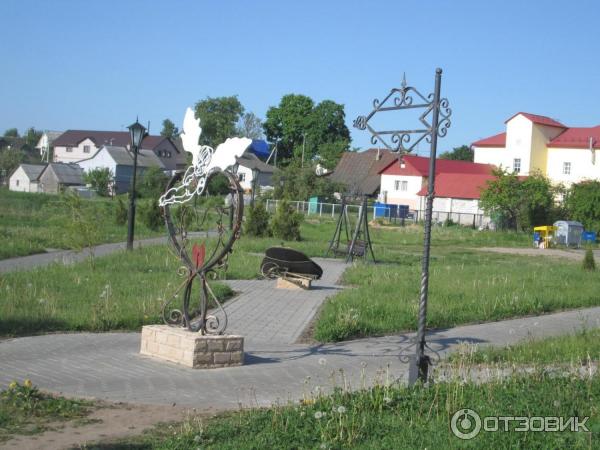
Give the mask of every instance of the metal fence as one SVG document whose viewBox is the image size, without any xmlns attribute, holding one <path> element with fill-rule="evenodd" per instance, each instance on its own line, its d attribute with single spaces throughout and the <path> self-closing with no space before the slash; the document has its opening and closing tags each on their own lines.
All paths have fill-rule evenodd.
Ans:
<svg viewBox="0 0 600 450">
<path fill-rule="evenodd" d="M 476 227 L 476 228 L 489 226 L 490 219 L 482 214 L 437 211 L 433 211 L 432 216 L 433 223 L 439 225 L 445 225 L 450 222 L 463 225 Z M 337 216 L 341 211 L 341 204 L 324 203 L 320 202 L 294 201 L 288 202 L 295 210 L 308 216 L 314 216 L 326 219 L 330 218 L 335 220 Z M 391 213 L 389 208 L 377 206 L 377 216 L 395 223 L 399 223 L 402 219 L 394 217 L 390 217 Z M 407 223 L 412 223 L 420 221 L 424 219 L 424 211 L 412 210 L 404 220 Z M 279 200 L 266 199 L 266 210 L 272 213 L 276 210 Z M 355 214 L 359 216 L 361 205 L 346 205 L 348 214 Z M 368 220 L 373 220 L 374 207 L 370 205 L 367 209 L 367 214 Z"/>
</svg>

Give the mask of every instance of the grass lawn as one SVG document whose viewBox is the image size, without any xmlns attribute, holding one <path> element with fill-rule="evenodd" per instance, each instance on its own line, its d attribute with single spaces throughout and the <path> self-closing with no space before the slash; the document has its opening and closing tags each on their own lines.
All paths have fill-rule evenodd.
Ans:
<svg viewBox="0 0 600 450">
<path fill-rule="evenodd" d="M 560 363 L 581 364 L 589 361 L 600 361 L 600 329 L 587 329 L 575 334 L 535 340 L 531 340 L 502 348 L 494 347 L 468 347 L 466 355 L 452 354 L 451 361 L 466 357 L 470 363 L 501 363 L 524 364 L 545 364 Z"/>
<path fill-rule="evenodd" d="M 0 391 L 0 444 L 14 435 L 27 435 L 40 433 L 51 428 L 58 422 L 77 419 L 83 419 L 92 411 L 92 403 L 88 401 L 67 399 L 42 393 L 27 380 L 22 384 L 13 381 L 8 389 Z"/>
<path fill-rule="evenodd" d="M 481 448 L 489 449 L 508 448 L 600 448 L 596 435 L 599 431 L 600 377 L 577 379 L 550 377 L 538 373 L 502 382 L 495 382 L 483 384 L 453 382 L 435 384 L 428 388 L 419 387 L 383 386 L 352 393 L 339 390 L 330 396 L 315 398 L 301 404 L 250 410 L 222 415 L 212 419 L 195 419 L 174 427 L 162 427 L 139 437 L 109 444 L 89 445 L 89 449 L 123 449 L 127 448 L 172 450 L 193 448 L 212 449 L 326 449 Z M 513 421 L 509 432 L 480 432 L 473 440 L 463 441 L 453 435 L 449 425 L 454 412 L 469 407 L 481 416 L 528 416 L 590 417 L 586 425 L 594 434 L 582 432 L 512 432 L 517 423 Z"/>
<path fill-rule="evenodd" d="M 138 330 L 142 325 L 162 323 L 161 308 L 164 300 L 172 295 L 177 287 L 183 280 L 176 272 L 181 262 L 164 246 L 152 246 L 129 252 L 122 251 L 96 260 L 94 269 L 86 262 L 65 266 L 57 264 L 31 271 L 14 272 L 0 275 L 0 336 L 14 336 L 57 331 L 87 331 Z M 229 279 L 244 279 L 258 276 L 260 256 L 234 253 L 227 274 Z M 211 286 L 219 299 L 227 299 L 234 294 L 224 283 L 213 282 Z"/>
<path fill-rule="evenodd" d="M 61 196 L 56 195 L 13 192 L 6 189 L 0 189 L 0 259 L 45 252 L 47 248 L 60 249 L 70 249 L 73 245 L 73 240 L 70 235 L 67 225 L 70 220 L 70 213 L 63 201 Z M 117 242 L 126 240 L 127 230 L 126 225 L 117 225 L 115 221 L 116 200 L 106 199 L 96 199 L 92 200 L 83 200 L 86 210 L 97 217 L 98 235 L 95 240 L 96 244 L 107 242 Z M 136 224 L 136 238 L 164 235 L 162 230 L 157 232 L 147 229 L 139 219 Z"/>
</svg>

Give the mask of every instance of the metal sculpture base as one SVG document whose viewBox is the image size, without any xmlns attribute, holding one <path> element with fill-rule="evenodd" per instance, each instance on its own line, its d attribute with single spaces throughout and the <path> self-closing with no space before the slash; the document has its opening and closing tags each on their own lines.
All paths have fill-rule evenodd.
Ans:
<svg viewBox="0 0 600 450">
<path fill-rule="evenodd" d="M 166 325 L 149 325 L 142 328 L 141 348 L 140 353 L 144 355 L 196 369 L 202 369 L 219 368 L 244 365 L 244 337 L 236 335 L 204 335 L 182 328 L 178 328 Z"/>
</svg>

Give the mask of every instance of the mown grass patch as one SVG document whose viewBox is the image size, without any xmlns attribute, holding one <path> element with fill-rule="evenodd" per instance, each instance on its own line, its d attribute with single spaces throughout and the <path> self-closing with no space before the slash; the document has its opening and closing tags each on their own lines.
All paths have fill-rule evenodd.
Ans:
<svg viewBox="0 0 600 450">
<path fill-rule="evenodd" d="M 213 419 L 196 419 L 168 428 L 164 427 L 153 432 L 136 438 L 106 444 L 90 445 L 89 449 L 118 449 L 133 448 L 174 450 L 191 448 L 214 449 L 351 449 L 460 448 L 588 448 L 597 447 L 596 434 L 581 432 L 513 432 L 516 423 L 511 424 L 510 432 L 481 432 L 470 441 L 460 440 L 451 433 L 450 420 L 455 412 L 468 407 L 482 416 L 531 416 L 590 417 L 586 425 L 595 433 L 599 433 L 600 377 L 588 379 L 575 379 L 547 376 L 541 373 L 531 375 L 513 378 L 507 381 L 482 384 L 453 382 L 435 384 L 429 387 L 380 386 L 352 393 L 338 389 L 331 396 L 318 396 L 299 404 L 249 410 L 220 416 Z"/>
<path fill-rule="evenodd" d="M 0 259 L 15 257 L 38 253 L 43 253 L 48 249 L 68 249 L 73 248 L 73 240 L 68 231 L 69 211 L 61 196 L 46 194 L 34 194 L 8 191 L 7 189 L 0 189 Z M 127 230 L 126 225 L 117 225 L 115 221 L 116 200 L 99 198 L 91 200 L 83 200 L 84 208 L 91 214 L 101 219 L 96 222 L 98 229 L 96 244 L 107 242 L 117 242 L 126 240 Z M 144 226 L 140 219 L 136 224 L 136 238 L 161 235 L 164 231 L 153 231 Z"/>
<path fill-rule="evenodd" d="M 89 401 L 68 399 L 47 394 L 41 392 L 26 379 L 22 384 L 13 381 L 7 389 L 0 391 L 0 444 L 15 435 L 28 435 L 40 433 L 51 428 L 53 423 L 83 418 L 91 412 L 94 403 Z"/>
<path fill-rule="evenodd" d="M 152 246 L 130 252 L 122 251 L 96 260 L 94 269 L 86 262 L 65 266 L 57 264 L 30 271 L 14 272 L 0 275 L 0 336 L 14 336 L 57 331 L 89 331 L 136 330 L 147 324 L 162 323 L 161 308 L 164 301 L 171 296 L 183 279 L 176 274 L 181 264 L 180 260 L 164 246 Z M 255 278 L 259 272 L 260 257 L 237 252 L 230 259 L 226 278 L 233 279 Z M 223 300 L 232 296 L 233 292 L 228 286 L 217 281 L 210 284 L 219 299 Z"/>
<path fill-rule="evenodd" d="M 580 264 L 565 260 L 547 260 L 543 258 L 491 254 L 472 251 L 437 247 L 432 252 L 428 313 L 428 326 L 434 328 L 452 327 L 461 324 L 493 321 L 520 316 L 541 314 L 559 310 L 599 305 L 600 276 L 582 270 Z M 419 255 L 407 255 L 396 264 L 356 264 L 345 272 L 344 282 L 357 287 L 342 292 L 326 302 L 315 327 L 315 338 L 321 341 L 337 341 L 355 337 L 379 335 L 416 329 L 421 269 Z"/>
<path fill-rule="evenodd" d="M 450 360 L 455 360 L 466 357 L 470 363 L 476 363 L 497 364 L 501 363 L 522 364 L 542 364 L 563 363 L 580 365 L 585 364 L 589 361 L 600 361 L 600 329 L 585 329 L 577 333 L 563 336 L 540 339 L 530 339 L 524 342 L 504 347 L 489 347 L 467 346 L 459 352 L 451 355 Z"/>
</svg>

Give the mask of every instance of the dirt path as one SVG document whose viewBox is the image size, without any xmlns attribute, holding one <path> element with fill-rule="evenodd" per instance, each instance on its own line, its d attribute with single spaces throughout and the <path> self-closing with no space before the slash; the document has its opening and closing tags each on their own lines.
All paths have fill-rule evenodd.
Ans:
<svg viewBox="0 0 600 450">
<path fill-rule="evenodd" d="M 189 408 L 175 406 L 118 404 L 100 403 L 100 407 L 87 416 L 84 424 L 72 422 L 49 424 L 57 429 L 39 434 L 28 436 L 16 436 L 12 439 L 0 445 L 0 449 L 38 450 L 59 450 L 75 448 L 82 448 L 88 443 L 110 439 L 110 441 L 130 436 L 136 436 L 159 423 L 181 421 L 195 412 Z"/>
<path fill-rule="evenodd" d="M 481 251 L 515 255 L 532 256 L 541 256 L 550 257 L 565 258 L 576 261 L 582 261 L 584 256 L 584 250 L 580 249 L 579 250 L 571 249 L 557 249 L 553 248 L 547 249 L 525 248 L 495 247 L 483 247 L 476 249 Z M 600 257 L 600 250 L 595 250 L 593 255 L 597 258 Z"/>
</svg>

